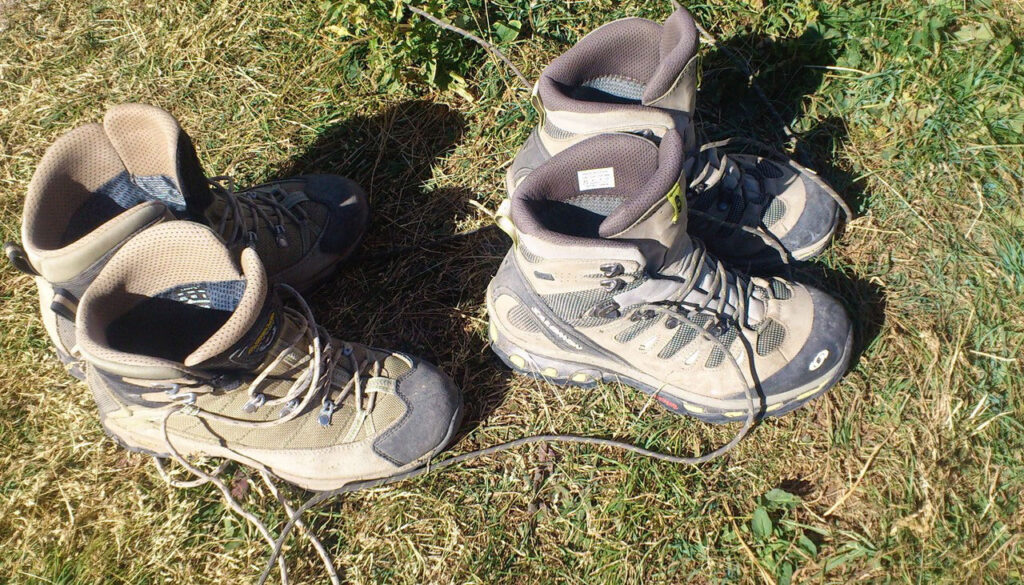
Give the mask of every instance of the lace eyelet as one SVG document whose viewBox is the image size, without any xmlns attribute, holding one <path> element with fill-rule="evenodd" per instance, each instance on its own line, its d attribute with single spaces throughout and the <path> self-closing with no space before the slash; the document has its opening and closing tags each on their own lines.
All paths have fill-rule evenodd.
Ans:
<svg viewBox="0 0 1024 585">
<path fill-rule="evenodd" d="M 616 278 L 612 279 L 608 279 L 602 280 L 600 284 L 606 291 L 611 292 L 615 292 L 621 289 L 625 286 L 625 282 L 623 280 Z"/>
<path fill-rule="evenodd" d="M 266 396 L 260 392 L 252 396 L 242 407 L 243 412 L 251 414 L 253 413 L 265 404 L 266 400 Z"/>
<path fill-rule="evenodd" d="M 282 418 L 286 417 L 300 405 L 300 401 L 297 397 L 287 402 L 285 406 L 281 410 L 278 417 Z"/>
<path fill-rule="evenodd" d="M 278 247 L 282 248 L 286 248 L 289 246 L 289 242 L 285 235 L 286 230 L 283 225 L 278 224 L 273 227 L 273 230 L 275 234 L 275 239 Z"/>
<path fill-rule="evenodd" d="M 622 264 L 616 263 L 609 263 L 600 266 L 601 272 L 608 278 L 613 278 L 620 275 L 624 274 L 624 268 Z"/>
<path fill-rule="evenodd" d="M 608 300 L 592 308 L 589 316 L 604 318 L 617 318 L 621 316 L 618 303 L 612 300 Z"/>
<path fill-rule="evenodd" d="M 673 329 L 679 326 L 679 320 L 673 317 L 669 317 L 665 322 L 665 327 L 669 329 Z"/>
<path fill-rule="evenodd" d="M 326 427 L 331 425 L 331 420 L 334 412 L 336 411 L 337 407 L 331 400 L 325 400 L 318 416 L 318 422 L 321 426 Z"/>
</svg>

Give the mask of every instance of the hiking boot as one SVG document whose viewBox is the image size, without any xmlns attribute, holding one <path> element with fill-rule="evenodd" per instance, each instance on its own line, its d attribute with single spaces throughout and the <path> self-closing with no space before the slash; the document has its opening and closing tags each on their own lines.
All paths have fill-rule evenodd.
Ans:
<svg viewBox="0 0 1024 585">
<path fill-rule="evenodd" d="M 683 143 L 677 133 L 669 132 L 659 144 L 632 134 L 610 135 L 581 142 L 554 156 L 528 176 L 511 198 L 510 216 L 500 220 L 515 242 L 487 289 L 487 307 L 492 348 L 510 368 L 555 382 L 587 386 L 617 380 L 651 394 L 668 409 L 716 423 L 743 420 L 749 411 L 746 398 L 752 390 L 759 415 L 779 416 L 823 393 L 838 381 L 850 363 L 852 325 L 840 303 L 815 289 L 777 278 L 751 278 L 727 268 L 707 252 L 700 240 L 686 235 L 686 203 L 680 184 Z"/>
<path fill-rule="evenodd" d="M 690 233 L 703 239 L 718 257 L 746 268 L 761 269 L 777 265 L 784 260 L 803 260 L 821 253 L 835 233 L 839 219 L 839 196 L 813 172 L 786 158 L 725 152 L 722 143 L 701 146 L 697 142 L 693 121 L 696 95 L 696 58 L 699 36 L 692 16 L 681 7 L 662 25 L 643 18 L 627 18 L 606 24 L 583 38 L 567 52 L 554 60 L 542 73 L 534 89 L 533 102 L 540 115 L 540 124 L 534 129 L 508 171 L 506 185 L 510 195 L 526 176 L 548 158 L 587 138 L 610 132 L 636 133 L 657 139 L 674 127 L 684 138 L 684 167 L 690 180 L 683 185 L 690 210 Z"/>
<path fill-rule="evenodd" d="M 238 260 L 211 228 L 192 222 L 170 221 L 147 229 L 123 245 L 109 261 L 82 298 L 77 320 L 79 346 L 88 365 L 87 381 L 98 405 L 103 428 L 128 449 L 163 457 L 201 455 L 226 458 L 269 471 L 294 484 L 312 490 L 332 490 L 350 482 L 385 477 L 419 466 L 445 447 L 455 433 L 461 418 L 461 393 L 449 378 L 431 365 L 407 355 L 335 339 L 317 325 L 304 300 L 288 285 L 271 286 L 257 252 L 244 248 Z M 287 291 L 295 307 L 283 302 L 277 292 Z"/>
<path fill-rule="evenodd" d="M 366 228 L 368 213 L 366 194 L 351 180 L 331 175 L 307 175 L 265 184 L 236 194 L 228 182 L 209 182 L 200 165 L 190 138 L 170 114 L 153 106 L 129 104 L 112 107 L 101 124 L 84 125 L 62 136 L 46 151 L 29 185 L 22 222 L 22 245 L 8 244 L 4 248 L 15 267 L 34 276 L 39 292 L 43 323 L 61 358 L 75 377 L 84 377 L 75 349 L 74 321 L 77 302 L 113 252 L 137 232 L 158 222 L 175 218 L 190 219 L 214 226 L 234 249 L 252 245 L 265 263 L 272 282 L 284 282 L 305 290 L 332 273 L 336 264 L 352 252 Z"/>
</svg>

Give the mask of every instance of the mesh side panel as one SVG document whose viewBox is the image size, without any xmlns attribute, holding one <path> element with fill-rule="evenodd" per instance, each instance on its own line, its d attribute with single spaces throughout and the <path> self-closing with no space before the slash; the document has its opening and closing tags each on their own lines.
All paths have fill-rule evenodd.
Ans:
<svg viewBox="0 0 1024 585">
<path fill-rule="evenodd" d="M 519 243 L 519 251 L 522 256 L 526 260 L 531 263 L 538 263 L 543 261 L 543 258 L 533 253 L 527 248 L 523 245 Z"/>
<path fill-rule="evenodd" d="M 608 319 L 587 316 L 586 313 L 597 304 L 612 297 L 606 290 L 600 288 L 575 292 L 551 294 L 542 296 L 545 303 L 558 317 L 576 326 L 590 326 L 605 323 Z"/>
<path fill-rule="evenodd" d="M 510 310 L 508 317 L 513 326 L 521 330 L 529 332 L 537 332 L 541 331 L 541 327 L 530 314 L 524 305 L 517 305 Z"/>
<path fill-rule="evenodd" d="M 633 79 L 617 75 L 607 75 L 588 80 L 581 84 L 584 87 L 592 88 L 604 93 L 631 101 L 640 101 L 643 95 L 645 84 Z"/>
<path fill-rule="evenodd" d="M 756 346 L 757 354 L 764 357 L 779 347 L 783 342 L 785 338 L 785 329 L 777 322 L 773 320 L 769 320 L 761 329 L 758 335 Z"/>
<path fill-rule="evenodd" d="M 681 349 L 696 339 L 699 333 L 697 328 L 691 325 L 685 323 L 681 323 L 674 335 L 659 353 L 658 357 L 662 359 L 667 359 L 672 357 L 678 353 Z"/>
<path fill-rule="evenodd" d="M 397 379 L 404 375 L 412 369 L 406 361 L 399 357 L 394 355 L 389 355 L 384 359 L 383 366 L 391 379 Z"/>
<path fill-rule="evenodd" d="M 597 195 L 581 195 L 570 199 L 569 198 L 568 203 L 587 210 L 602 216 L 608 216 L 624 202 L 624 196 L 609 195 L 605 196 Z"/>
<path fill-rule="evenodd" d="M 376 403 L 369 420 L 365 422 L 354 438 L 354 441 L 360 441 L 375 434 L 379 434 L 392 425 L 405 414 L 406 408 L 401 399 L 394 395 L 388 394 L 377 394 Z"/>
<path fill-rule="evenodd" d="M 770 284 L 773 296 L 777 299 L 784 300 L 790 299 L 792 296 L 792 291 L 785 283 L 777 279 L 773 279 Z"/>
<path fill-rule="evenodd" d="M 786 215 L 786 206 L 784 202 L 778 198 L 774 198 L 770 204 L 765 210 L 762 216 L 762 220 L 765 226 L 769 227 L 781 220 Z"/>
<path fill-rule="evenodd" d="M 92 392 L 94 400 L 101 415 L 105 415 L 118 409 L 120 405 L 111 393 L 105 391 L 97 384 L 91 382 L 88 386 Z"/>
<path fill-rule="evenodd" d="M 207 442 L 223 442 L 270 450 L 297 449 L 319 449 L 341 444 L 351 428 L 355 415 L 355 403 L 349 398 L 343 402 L 333 415 L 329 426 L 321 426 L 317 420 L 321 402 L 315 399 L 301 415 L 286 423 L 277 426 L 252 429 L 190 417 L 173 417 L 167 422 L 172 434 L 182 434 Z M 251 413 L 246 413 L 241 409 L 248 399 L 246 390 L 240 389 L 219 394 L 205 394 L 196 403 L 205 410 L 241 419 L 257 421 L 270 421 L 278 418 L 281 406 L 264 406 Z M 393 417 L 396 409 L 387 395 L 378 395 L 377 404 L 371 417 L 381 415 L 381 421 Z M 283 395 L 291 380 L 273 384 L 263 389 L 269 397 Z M 386 427 L 377 425 L 378 432 Z M 398 398 L 399 408 L 404 408 Z M 377 409 L 383 407 L 378 415 Z"/>
<path fill-rule="evenodd" d="M 725 353 L 717 346 L 713 350 L 705 364 L 707 368 L 714 368 L 719 366 L 725 359 Z M 732 327 L 719 338 L 725 348 L 729 349 L 738 336 L 738 330 L 734 327 Z"/>
<path fill-rule="evenodd" d="M 755 167 L 761 175 L 766 178 L 778 178 L 782 177 L 784 173 L 782 171 L 776 164 L 768 160 L 763 159 L 757 162 Z"/>
<path fill-rule="evenodd" d="M 231 281 L 199 282 L 186 284 L 173 287 L 159 293 L 154 297 L 172 300 L 190 305 L 219 310 L 232 311 L 236 308 L 243 295 L 245 288 L 245 280 L 229 280 Z"/>
<path fill-rule="evenodd" d="M 636 323 L 621 332 L 615 336 L 615 339 L 620 342 L 626 343 L 632 340 L 655 324 L 659 320 L 651 318 Z"/>
</svg>

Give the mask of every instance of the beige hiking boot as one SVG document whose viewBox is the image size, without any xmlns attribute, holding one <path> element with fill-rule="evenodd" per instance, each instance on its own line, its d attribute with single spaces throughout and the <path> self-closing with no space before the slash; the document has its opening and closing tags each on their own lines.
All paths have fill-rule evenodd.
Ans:
<svg viewBox="0 0 1024 585">
<path fill-rule="evenodd" d="M 149 228 L 127 242 L 115 253 L 82 298 L 77 319 L 79 347 L 88 366 L 87 382 L 94 395 L 105 431 L 127 448 L 159 456 L 205 455 L 226 458 L 270 471 L 290 483 L 312 490 L 332 490 L 354 481 L 387 477 L 421 465 L 445 447 L 455 434 L 461 417 L 461 394 L 449 378 L 429 364 L 406 355 L 334 339 L 316 324 L 305 302 L 287 285 L 271 286 L 258 255 L 251 249 L 242 250 L 240 263 L 212 229 L 193 222 L 171 221 Z M 293 296 L 294 308 L 277 296 L 278 287 Z"/>
<path fill-rule="evenodd" d="M 513 369 L 559 383 L 586 385 L 618 380 L 654 395 L 667 408 L 712 422 L 742 421 L 748 413 L 746 397 L 754 390 L 761 415 L 780 416 L 824 392 L 841 378 L 851 358 L 852 326 L 841 304 L 818 290 L 780 279 L 751 278 L 730 270 L 708 254 L 700 240 L 686 235 L 686 202 L 680 184 L 683 144 L 677 133 L 668 132 L 658 145 L 644 137 L 628 134 L 606 135 L 571 146 L 539 167 L 515 190 L 508 215 L 498 220 L 516 241 L 486 291 L 492 349 Z"/>
<path fill-rule="evenodd" d="M 634 133 L 657 139 L 673 128 L 684 138 L 683 160 L 688 180 L 682 184 L 689 208 L 689 228 L 692 234 L 704 240 L 717 257 L 744 268 L 766 269 L 788 260 L 803 260 L 821 253 L 835 233 L 840 214 L 839 196 L 817 174 L 786 158 L 727 152 L 722 144 L 698 144 L 693 121 L 696 97 L 698 31 L 691 15 L 681 7 L 662 24 L 640 18 L 625 18 L 597 28 L 544 69 L 534 89 L 533 101 L 541 120 L 516 157 L 507 174 L 507 188 L 510 195 L 531 172 L 550 157 L 583 140 L 609 132 Z"/>
<path fill-rule="evenodd" d="M 283 282 L 304 290 L 331 274 L 338 263 L 353 251 L 366 228 L 368 213 L 366 194 L 351 180 L 331 175 L 310 175 L 275 181 L 237 194 L 224 182 L 208 181 L 199 163 L 191 140 L 171 114 L 152 106 L 129 104 L 111 107 L 101 124 L 84 125 L 62 136 L 46 152 L 30 182 L 22 222 L 22 245 L 8 244 L 4 248 L 15 267 L 34 276 L 38 287 L 43 323 L 61 358 L 77 378 L 84 376 L 75 349 L 74 322 L 77 303 L 110 256 L 130 237 L 149 226 L 173 218 L 191 219 L 213 226 L 234 249 L 253 246 L 267 267 L 271 282 Z"/>
</svg>

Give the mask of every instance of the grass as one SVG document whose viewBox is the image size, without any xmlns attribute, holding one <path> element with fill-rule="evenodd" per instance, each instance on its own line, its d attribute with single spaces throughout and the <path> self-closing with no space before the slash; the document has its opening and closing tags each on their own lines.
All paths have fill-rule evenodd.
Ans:
<svg viewBox="0 0 1024 585">
<path fill-rule="evenodd" d="M 309 517 L 353 583 L 785 583 L 1007 583 L 1024 581 L 1024 367 L 1024 11 L 1019 1 L 916 1 L 708 0 L 688 7 L 721 42 L 748 61 L 761 88 L 801 135 L 794 153 L 836 186 L 858 214 L 823 257 L 796 270 L 796 279 L 818 284 L 845 302 L 857 324 L 858 359 L 832 393 L 790 416 L 762 424 L 728 457 L 698 468 L 673 466 L 607 450 L 579 447 L 530 448 L 332 501 Z M 220 0 L 142 5 L 124 0 L 4 0 L 0 10 L 0 237 L 17 240 L 23 196 L 37 161 L 56 137 L 123 101 L 149 102 L 170 109 L 193 135 L 206 169 L 249 183 L 304 169 L 349 174 L 369 189 L 375 215 L 364 249 L 370 255 L 487 225 L 500 200 L 503 170 L 537 118 L 510 73 L 466 41 L 401 14 L 399 25 L 384 21 L 392 3 L 335 1 L 336 8 L 295 0 L 245 5 Z M 268 552 L 259 536 L 226 509 L 212 487 L 176 490 L 165 485 L 144 457 L 123 452 L 104 437 L 87 389 L 67 376 L 52 356 L 39 319 L 31 280 L 3 264 L 0 281 L 0 583 L 195 583 L 252 582 Z M 486 344 L 483 293 L 509 243 L 494 229 L 385 260 L 359 260 L 310 299 L 321 320 L 338 335 L 421 354 L 444 367 L 464 389 L 470 413 L 454 450 L 460 452 L 537 432 L 572 432 L 620 438 L 662 450 L 692 451 L 725 441 L 732 431 L 663 413 L 629 388 L 560 389 L 512 375 L 493 358 Z M 669 3 L 435 0 L 429 9 L 499 42 L 533 80 L 545 63 L 600 23 L 629 14 L 665 18 Z M 721 51 L 704 47 L 699 117 L 711 138 L 736 134 L 780 143 L 781 131 Z M 287 551 L 297 582 L 321 582 L 314 552 L 296 539 Z M 270 520 L 283 518 L 272 498 L 254 483 L 244 504 Z"/>
</svg>

